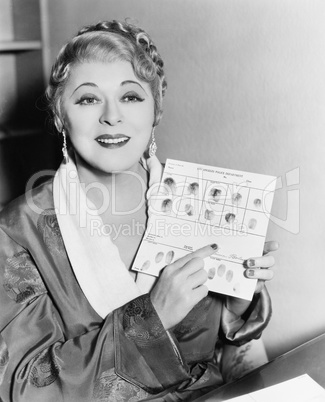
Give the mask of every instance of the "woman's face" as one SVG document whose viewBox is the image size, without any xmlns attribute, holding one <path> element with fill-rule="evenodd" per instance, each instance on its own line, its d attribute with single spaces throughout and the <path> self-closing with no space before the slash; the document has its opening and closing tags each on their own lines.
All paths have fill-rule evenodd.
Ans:
<svg viewBox="0 0 325 402">
<path fill-rule="evenodd" d="M 115 171 L 134 170 L 140 158 L 146 149 L 151 135 L 154 119 L 154 101 L 149 84 L 136 78 L 130 63 L 122 61 L 115 62 L 84 62 L 73 67 L 62 97 L 62 110 L 64 125 L 79 160 L 89 169 L 107 173 Z"/>
</svg>

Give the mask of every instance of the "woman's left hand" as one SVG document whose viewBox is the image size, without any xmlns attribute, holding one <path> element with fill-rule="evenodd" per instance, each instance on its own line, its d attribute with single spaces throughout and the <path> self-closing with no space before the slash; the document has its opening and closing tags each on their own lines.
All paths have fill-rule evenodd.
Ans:
<svg viewBox="0 0 325 402">
<path fill-rule="evenodd" d="M 274 275 L 273 270 L 269 268 L 274 267 L 275 261 L 274 257 L 267 254 L 278 249 L 279 245 L 276 241 L 268 241 L 270 242 L 265 242 L 264 247 L 263 256 L 250 258 L 243 263 L 245 268 L 244 274 L 247 278 L 258 279 L 254 293 L 260 293 L 265 285 L 265 281 L 268 281 L 272 279 Z M 227 299 L 226 305 L 228 309 L 237 315 L 242 315 L 247 309 L 251 302 L 243 299 L 228 296 Z"/>
<path fill-rule="evenodd" d="M 271 268 L 275 265 L 275 260 L 273 256 L 267 253 L 275 251 L 279 248 L 279 244 L 275 241 L 270 241 L 266 242 L 265 241 L 263 255 L 264 256 L 251 258 L 245 261 L 245 265 L 246 269 L 244 273 L 247 278 L 258 279 L 257 284 L 255 289 L 255 293 L 260 293 L 265 285 L 265 281 L 269 281 L 273 278 L 274 274 L 273 270 Z"/>
</svg>

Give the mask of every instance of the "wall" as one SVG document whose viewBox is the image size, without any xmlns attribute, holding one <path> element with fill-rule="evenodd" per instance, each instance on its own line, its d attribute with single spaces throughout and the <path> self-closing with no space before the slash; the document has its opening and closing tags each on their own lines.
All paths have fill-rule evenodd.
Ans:
<svg viewBox="0 0 325 402">
<path fill-rule="evenodd" d="M 273 298 L 274 313 L 272 321 L 263 336 L 270 358 L 276 356 L 325 330 L 325 314 L 322 309 L 325 304 L 324 233 L 325 211 L 323 205 L 325 194 L 324 178 L 325 76 L 325 2 L 321 0 L 143 0 L 68 0 L 48 1 L 50 50 L 48 55 L 52 60 L 60 47 L 81 25 L 107 19 L 131 17 L 152 34 L 165 60 L 169 86 L 165 102 L 164 118 L 157 131 L 160 158 L 168 157 L 225 167 L 276 175 L 282 179 L 283 188 L 277 189 L 273 214 L 279 221 L 270 224 L 268 238 L 278 240 L 282 246 L 277 254 L 276 277 L 268 286 Z M 286 188 L 286 179 L 293 186 Z"/>
</svg>

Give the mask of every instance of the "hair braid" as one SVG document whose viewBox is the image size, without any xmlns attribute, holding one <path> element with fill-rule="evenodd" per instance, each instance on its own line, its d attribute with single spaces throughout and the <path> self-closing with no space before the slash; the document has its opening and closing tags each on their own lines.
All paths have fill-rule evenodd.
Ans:
<svg viewBox="0 0 325 402">
<path fill-rule="evenodd" d="M 61 111 L 61 104 L 63 92 L 71 71 L 71 67 L 75 64 L 86 61 L 113 61 L 122 60 L 130 62 L 137 77 L 150 85 L 155 105 L 155 114 L 154 127 L 158 124 L 162 114 L 162 99 L 165 93 L 167 86 L 164 71 L 164 63 L 156 47 L 148 34 L 140 28 L 130 23 L 113 20 L 114 21 L 102 21 L 95 24 L 86 26 L 79 30 L 76 36 L 61 49 L 52 68 L 49 85 L 46 91 L 47 98 L 54 117 L 54 122 L 58 130 L 61 130 L 64 124 Z"/>
<path fill-rule="evenodd" d="M 164 63 L 154 43 L 148 34 L 142 29 L 130 23 L 113 20 L 111 21 L 102 21 L 94 25 L 86 26 L 79 30 L 78 36 L 88 32 L 101 31 L 105 31 L 114 33 L 119 34 L 124 36 L 138 45 L 149 57 L 152 61 L 155 67 L 156 73 L 158 75 L 160 82 L 160 87 L 161 97 L 164 97 L 167 87 L 167 82 L 165 77 L 164 68 Z"/>
</svg>

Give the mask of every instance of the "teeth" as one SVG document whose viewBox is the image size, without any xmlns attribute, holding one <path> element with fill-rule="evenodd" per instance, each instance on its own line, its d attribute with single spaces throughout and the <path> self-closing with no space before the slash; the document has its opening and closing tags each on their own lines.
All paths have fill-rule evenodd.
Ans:
<svg viewBox="0 0 325 402">
<path fill-rule="evenodd" d="M 98 142 L 106 143 L 111 144 L 115 144 L 128 140 L 128 138 L 124 137 L 125 138 L 111 139 L 98 139 Z"/>
</svg>

